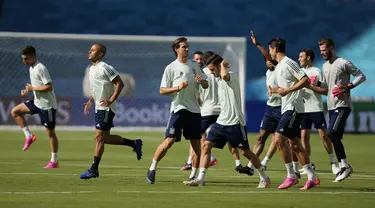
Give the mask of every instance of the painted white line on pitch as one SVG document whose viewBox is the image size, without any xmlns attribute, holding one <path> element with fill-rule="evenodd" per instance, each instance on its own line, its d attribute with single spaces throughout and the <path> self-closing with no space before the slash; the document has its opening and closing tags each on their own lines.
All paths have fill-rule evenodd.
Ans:
<svg viewBox="0 0 375 208">
<path fill-rule="evenodd" d="M 114 193 L 127 193 L 132 194 L 130 193 L 139 194 L 201 194 L 243 194 L 241 195 L 248 194 L 304 194 L 327 195 L 334 195 L 369 194 L 375 194 L 375 192 L 321 192 L 299 191 L 111 191 Z M 83 194 L 100 193 L 104 193 L 99 191 L 61 191 L 63 192 L 51 191 L 32 192 L 26 191 L 16 191 L 12 192 L 8 191 L 9 192 L 0 192 L 0 194 L 5 195 L 15 194 L 22 195 L 43 195 L 54 194 L 58 195 L 63 194 L 61 195 L 68 194 Z M 111 192 L 104 192 L 107 193 L 111 193 Z"/>
</svg>

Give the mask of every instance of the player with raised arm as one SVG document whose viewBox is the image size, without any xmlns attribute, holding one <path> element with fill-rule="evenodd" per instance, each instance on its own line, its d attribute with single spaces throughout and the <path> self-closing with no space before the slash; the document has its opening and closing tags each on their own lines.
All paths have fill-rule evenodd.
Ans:
<svg viewBox="0 0 375 208">
<path fill-rule="evenodd" d="M 21 95 L 26 96 L 29 92 L 33 92 L 34 96 L 34 100 L 29 100 L 14 107 L 11 111 L 11 115 L 23 131 L 26 138 L 23 150 L 25 152 L 36 139 L 36 135 L 32 134 L 27 125 L 24 116 L 26 114 L 39 114 L 41 124 L 45 127 L 50 142 L 51 156 L 51 161 L 43 168 L 59 168 L 59 163 L 57 158 L 58 148 L 58 139 L 55 132 L 57 101 L 52 84 L 52 80 L 46 67 L 41 62 L 37 61 L 35 48 L 32 46 L 27 46 L 22 49 L 22 60 L 24 64 L 30 67 L 29 70 L 31 84 L 27 83 L 24 90 L 21 90 Z"/>
<path fill-rule="evenodd" d="M 285 165 L 287 170 L 287 177 L 283 183 L 277 189 L 286 189 L 298 183 L 298 179 L 294 170 L 293 169 L 290 147 L 297 157 L 307 174 L 308 178 L 307 183 L 299 190 L 306 190 L 314 187 L 320 183 L 320 182 L 311 166 L 309 158 L 305 150 L 302 146 L 300 139 L 300 121 L 301 117 L 300 113 L 304 111 L 302 96 L 300 89 L 309 85 L 309 79 L 303 70 L 301 70 L 296 62 L 286 56 L 286 43 L 283 39 L 275 38 L 269 42 L 269 51 L 272 59 L 275 59 L 278 63 L 275 69 L 277 74 L 278 92 L 282 97 L 281 100 L 281 117 L 276 130 L 275 139 Z M 288 140 L 289 146 L 287 143 Z"/>
<path fill-rule="evenodd" d="M 118 73 L 113 67 L 102 60 L 106 53 L 106 48 L 103 44 L 93 44 L 88 53 L 88 59 L 93 63 L 89 70 L 89 77 L 91 93 L 91 97 L 85 105 L 83 114 L 88 115 L 94 101 L 95 109 L 95 149 L 93 162 L 90 168 L 84 173 L 80 175 L 81 179 L 99 178 L 99 170 L 98 170 L 100 161 L 104 152 L 104 148 L 105 144 L 130 146 L 136 154 L 137 160 L 140 160 L 142 156 L 142 140 L 140 139 L 132 140 L 124 138 L 118 135 L 114 135 L 110 133 L 111 128 L 114 127 L 113 120 L 117 109 L 116 100 L 124 86 L 123 82 Z"/>
<path fill-rule="evenodd" d="M 245 128 L 245 118 L 242 112 L 239 79 L 232 71 L 228 71 L 229 67 L 229 63 L 225 61 L 218 55 L 216 54 L 207 60 L 207 66 L 208 68 L 214 76 L 219 78 L 218 86 L 217 87 L 219 95 L 219 100 L 221 112 L 216 122 L 212 125 L 205 142 L 202 146 L 202 154 L 200 160 L 200 165 L 199 174 L 197 178 L 193 180 L 182 182 L 188 186 L 195 186 L 204 185 L 205 181 L 205 176 L 210 160 L 211 149 L 214 147 L 222 149 L 228 141 L 232 147 L 241 149 L 242 154 L 253 163 L 260 175 L 260 182 L 257 188 L 267 188 L 270 184 L 270 180 L 269 178 L 262 169 L 259 159 L 250 149 Z"/>
<path fill-rule="evenodd" d="M 266 141 L 270 134 L 273 134 L 271 143 L 269 147 L 265 157 L 261 163 L 264 169 L 266 169 L 268 163 L 276 151 L 277 147 L 275 142 L 274 135 L 277 126 L 281 116 L 281 96 L 277 92 L 277 79 L 275 69 L 277 62 L 276 60 L 272 60 L 268 52 L 258 41 L 253 31 L 251 31 L 250 36 L 254 45 L 260 50 L 265 60 L 268 69 L 266 73 L 266 81 L 267 93 L 269 98 L 267 102 L 267 106 L 266 111 L 261 122 L 259 133 L 257 137 L 256 142 L 253 149 L 254 154 L 260 157 L 264 149 Z M 254 167 L 250 161 L 247 167 L 248 168 L 253 171 Z"/>
<path fill-rule="evenodd" d="M 192 175 L 194 175 L 198 165 L 201 148 L 200 140 L 201 138 L 201 120 L 200 107 L 198 103 L 199 85 L 201 85 L 204 89 L 208 88 L 207 77 L 202 72 L 198 64 L 188 59 L 188 51 L 189 45 L 187 39 L 184 37 L 179 37 L 172 44 L 172 49 L 177 58 L 165 68 L 161 83 L 160 90 L 160 95 L 168 95 L 172 96 L 171 109 L 171 114 L 168 122 L 164 140 L 158 147 L 154 154 L 152 163 L 147 173 L 146 181 L 151 184 L 155 184 L 155 179 L 157 164 L 166 154 L 169 148 L 176 142 L 180 142 L 181 140 L 182 132 L 185 139 L 189 140 L 194 152 L 194 154 L 198 156 L 192 159 Z"/>
<path fill-rule="evenodd" d="M 315 128 L 316 128 L 326 150 L 329 155 L 330 159 L 330 163 L 332 168 L 332 172 L 336 174 L 341 170 L 336 163 L 333 152 L 332 142 L 329 138 L 326 130 L 327 126 L 325 118 L 323 111 L 323 102 L 321 94 L 327 95 L 327 89 L 314 86 L 311 85 L 301 89 L 304 103 L 304 113 L 301 114 L 301 133 L 302 145 L 306 151 L 309 157 L 314 170 L 315 167 L 311 159 L 311 153 L 310 138 L 312 125 L 313 123 Z M 308 77 L 317 76 L 321 82 L 322 80 L 322 75 L 319 69 L 313 66 L 315 55 L 312 49 L 307 48 L 301 50 L 299 54 L 299 59 L 300 65 L 307 75 Z M 302 170 L 303 172 L 300 174 L 307 174 Z"/>
<path fill-rule="evenodd" d="M 340 182 L 350 176 L 353 171 L 352 167 L 348 164 L 346 153 L 342 142 L 346 121 L 352 109 L 351 90 L 352 89 L 365 81 L 366 77 L 354 64 L 347 60 L 336 55 L 335 50 L 335 45 L 332 39 L 323 38 L 319 42 L 320 51 L 322 58 L 327 61 L 323 65 L 322 71 L 323 75 L 323 80 L 319 81 L 317 76 L 311 76 L 310 79 L 312 84 L 322 88 L 328 88 L 327 101 L 327 105 L 329 113 L 329 118 L 328 135 L 332 142 L 335 150 L 336 156 L 341 165 L 341 171 L 338 173 L 334 182 Z M 350 79 L 350 74 L 356 77 L 351 83 Z"/>
</svg>

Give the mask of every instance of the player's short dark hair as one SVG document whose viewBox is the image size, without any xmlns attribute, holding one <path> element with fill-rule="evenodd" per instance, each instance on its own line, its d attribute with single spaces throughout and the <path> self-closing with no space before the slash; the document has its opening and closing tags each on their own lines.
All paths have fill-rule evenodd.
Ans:
<svg viewBox="0 0 375 208">
<path fill-rule="evenodd" d="M 181 42 L 186 42 L 187 40 L 188 39 L 184 37 L 180 37 L 178 38 L 174 41 L 173 42 L 171 46 L 175 55 L 177 56 L 177 54 L 175 50 L 175 49 L 179 48 Z"/>
<path fill-rule="evenodd" d="M 205 51 L 203 57 L 203 61 L 205 64 L 206 65 L 207 65 L 207 61 L 209 57 L 213 56 L 215 53 L 212 51 Z"/>
<path fill-rule="evenodd" d="M 216 66 L 217 65 L 219 65 L 224 59 L 219 55 L 215 54 L 213 55 L 207 59 L 207 61 L 206 65 L 212 64 Z"/>
<path fill-rule="evenodd" d="M 330 46 L 334 47 L 335 46 L 334 41 L 330 38 L 321 38 L 319 41 L 319 46 L 324 45 L 324 44 L 328 47 L 332 47 Z"/>
<path fill-rule="evenodd" d="M 309 59 L 312 61 L 314 61 L 315 57 L 314 51 L 310 48 L 306 48 L 299 51 L 302 52 L 306 53 L 306 56 L 311 58 Z"/>
<path fill-rule="evenodd" d="M 96 43 L 95 46 L 96 44 L 99 48 L 99 52 L 103 53 L 103 58 L 106 54 L 106 50 L 107 52 L 106 47 L 106 46 L 100 43 Z"/>
<path fill-rule="evenodd" d="M 201 56 L 203 56 L 204 55 L 202 51 L 195 51 L 193 54 L 193 56 L 197 54 Z"/>
<path fill-rule="evenodd" d="M 270 40 L 268 44 L 271 48 L 276 48 L 276 52 L 285 53 L 286 51 L 286 41 L 280 38 L 274 38 Z"/>
<path fill-rule="evenodd" d="M 29 45 L 29 46 L 24 47 L 22 50 L 22 55 L 29 56 L 34 56 L 36 55 L 36 51 L 34 47 Z"/>
</svg>

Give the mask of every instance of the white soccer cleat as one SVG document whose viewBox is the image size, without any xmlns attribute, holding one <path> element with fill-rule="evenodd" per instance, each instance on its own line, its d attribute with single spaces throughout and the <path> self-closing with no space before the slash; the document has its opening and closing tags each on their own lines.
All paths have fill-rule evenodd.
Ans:
<svg viewBox="0 0 375 208">
<path fill-rule="evenodd" d="M 268 176 L 266 180 L 261 180 L 259 183 L 258 187 L 256 188 L 268 188 L 270 186 L 271 182 L 269 177 Z"/>
<path fill-rule="evenodd" d="M 335 163 L 333 163 L 331 164 L 332 168 L 332 173 L 336 175 L 340 172 L 340 167 Z"/>
<path fill-rule="evenodd" d="M 353 169 L 349 164 L 349 167 L 345 167 L 341 168 L 340 172 L 339 172 L 337 177 L 336 177 L 335 181 L 332 182 L 340 182 L 344 180 L 350 176 L 353 171 Z"/>
<path fill-rule="evenodd" d="M 186 186 L 203 186 L 205 185 L 205 181 L 204 180 L 194 179 L 195 180 L 183 181 L 183 184 Z"/>
</svg>

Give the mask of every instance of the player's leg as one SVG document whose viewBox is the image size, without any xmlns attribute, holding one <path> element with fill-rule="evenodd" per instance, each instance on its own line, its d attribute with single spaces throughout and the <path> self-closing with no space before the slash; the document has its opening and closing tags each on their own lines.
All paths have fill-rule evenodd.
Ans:
<svg viewBox="0 0 375 208">
<path fill-rule="evenodd" d="M 312 120 L 315 127 L 318 131 L 319 136 L 321 139 L 323 143 L 324 147 L 328 154 L 330 159 L 330 163 L 332 168 L 332 173 L 336 175 L 340 170 L 339 166 L 338 165 L 335 160 L 333 150 L 333 145 L 331 140 L 329 139 L 328 134 L 326 129 L 327 125 L 323 112 L 312 113 Z"/>
<path fill-rule="evenodd" d="M 328 130 L 329 134 L 329 136 L 332 142 L 338 159 L 341 163 L 342 167 L 335 180 L 335 182 L 340 182 L 350 176 L 353 171 L 352 167 L 348 163 L 344 147 L 342 142 L 345 126 L 346 121 L 351 111 L 351 109 L 347 107 L 341 107 L 343 108 L 338 108 L 334 110 L 330 111 L 330 121 Z"/>
<path fill-rule="evenodd" d="M 199 165 L 199 163 L 201 152 L 201 142 L 202 136 L 201 131 L 202 133 L 201 126 L 201 117 L 200 113 L 193 113 L 185 110 L 182 112 L 184 116 L 182 120 L 183 135 L 185 139 L 190 141 L 191 146 L 193 150 L 192 155 L 192 171 L 189 177 L 189 179 L 194 179 L 196 176 Z"/>
<path fill-rule="evenodd" d="M 209 130 L 206 140 L 202 145 L 201 155 L 200 157 L 199 172 L 198 177 L 193 180 L 185 181 L 184 182 L 185 185 L 192 186 L 204 185 L 206 171 L 209 166 L 210 160 L 212 147 L 217 147 L 215 148 L 223 149 L 223 148 L 227 142 L 227 141 L 223 135 L 222 126 L 216 123 L 211 126 L 210 132 Z"/>
<path fill-rule="evenodd" d="M 243 167 L 240 160 L 240 153 L 238 149 L 238 148 L 231 147 L 233 146 L 228 142 L 227 145 L 228 143 L 228 149 L 231 154 L 233 157 L 235 161 L 235 171 L 239 173 L 243 173 L 248 174 L 248 172 L 244 172 L 243 169 Z M 250 174 L 253 175 L 253 174 L 254 173 Z"/>
<path fill-rule="evenodd" d="M 182 131 L 181 122 L 183 116 L 181 115 L 181 111 L 175 112 L 177 113 L 171 112 L 171 113 L 167 126 L 164 141 L 160 144 L 158 146 L 154 154 L 153 158 L 152 163 L 147 173 L 146 179 L 149 184 L 154 184 L 155 182 L 155 178 L 157 166 L 158 162 L 164 157 L 171 146 L 176 142 L 182 141 L 181 140 L 181 135 Z"/>
<path fill-rule="evenodd" d="M 310 159 L 311 164 L 312 162 L 312 166 L 314 169 L 314 165 L 312 161 L 310 156 L 311 154 L 311 147 L 310 143 L 312 124 L 312 120 L 310 117 L 311 114 L 309 113 L 302 113 L 301 116 L 301 138 L 302 146 L 305 150 L 307 154 Z M 300 178 L 300 174 L 306 174 L 306 173 L 303 168 L 299 169 L 297 169 L 295 168 L 297 176 Z M 294 152 L 293 155 L 293 163 L 294 167 L 297 166 L 298 166 L 298 159 Z"/>
<path fill-rule="evenodd" d="M 54 109 L 50 109 L 48 110 L 40 110 L 39 114 L 41 121 L 41 123 L 46 127 L 45 129 L 48 136 L 50 142 L 51 158 L 50 162 L 43 168 L 58 168 L 59 166 L 57 155 L 58 153 L 59 144 L 57 136 L 55 132 L 56 118 L 56 110 Z"/>
<path fill-rule="evenodd" d="M 227 126 L 224 128 L 225 134 L 229 142 L 234 148 L 238 148 L 241 150 L 241 154 L 245 157 L 252 163 L 259 174 L 260 176 L 260 182 L 258 186 L 258 188 L 265 188 L 269 187 L 270 183 L 270 179 L 269 178 L 261 167 L 261 164 L 259 159 L 250 149 L 249 145 L 246 131 L 245 127 L 239 124 L 237 125 L 231 126 Z"/>
<path fill-rule="evenodd" d="M 267 168 L 267 166 L 269 162 L 270 161 L 277 150 L 276 140 L 275 138 L 275 134 L 273 134 L 272 137 L 272 139 L 268 149 L 266 155 L 262 161 L 261 160 L 261 165 L 262 165 L 264 170 L 268 169 Z"/>
<path fill-rule="evenodd" d="M 106 144 L 117 145 L 128 146 L 132 148 L 132 149 L 136 154 L 137 161 L 138 159 L 139 161 L 142 157 L 142 152 L 143 140 L 139 139 L 134 140 L 125 138 L 119 135 L 115 135 L 110 133 L 110 129 L 115 126 L 113 124 L 113 119 L 115 115 L 116 114 L 111 111 L 105 111 L 106 115 L 104 116 L 108 117 L 105 119 L 106 123 L 102 124 L 105 125 L 108 130 L 108 134 L 105 135 L 104 139 L 104 143 Z"/>
<path fill-rule="evenodd" d="M 24 103 L 19 104 L 16 106 L 11 110 L 11 114 L 16 123 L 20 126 L 25 135 L 25 143 L 22 151 L 26 151 L 30 146 L 36 139 L 36 136 L 32 134 L 27 125 L 24 116 L 26 114 L 33 114 L 38 112 L 37 108 L 34 104 L 33 100 L 29 100 Z"/>
<path fill-rule="evenodd" d="M 259 158 L 264 149 L 264 148 L 266 141 L 270 134 L 270 131 L 267 129 L 270 129 L 270 119 L 263 118 L 260 131 L 259 130 L 259 134 L 256 139 L 256 143 L 253 148 L 253 151 L 255 155 Z M 255 168 L 250 161 L 247 166 L 252 170 Z"/>
</svg>

